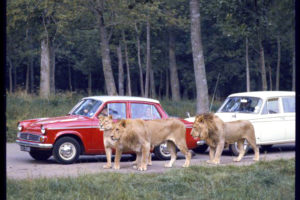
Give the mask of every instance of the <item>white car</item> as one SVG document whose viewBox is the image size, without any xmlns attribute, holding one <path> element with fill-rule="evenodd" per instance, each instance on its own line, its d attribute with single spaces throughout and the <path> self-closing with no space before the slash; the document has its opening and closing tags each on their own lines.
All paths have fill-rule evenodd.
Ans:
<svg viewBox="0 0 300 200">
<path fill-rule="evenodd" d="M 295 142 L 295 92 L 279 91 L 260 91 L 258 92 L 249 92 L 237 93 L 229 95 L 219 109 L 215 114 L 221 118 L 222 120 L 226 122 L 238 120 L 249 120 L 253 124 L 255 131 L 257 145 L 265 149 L 270 148 L 273 144 L 277 144 Z M 228 146 L 234 155 L 238 154 L 238 150 L 236 144 Z M 194 116 L 185 120 L 192 122 L 194 121 Z M 245 149 L 247 146 L 245 143 Z"/>
</svg>

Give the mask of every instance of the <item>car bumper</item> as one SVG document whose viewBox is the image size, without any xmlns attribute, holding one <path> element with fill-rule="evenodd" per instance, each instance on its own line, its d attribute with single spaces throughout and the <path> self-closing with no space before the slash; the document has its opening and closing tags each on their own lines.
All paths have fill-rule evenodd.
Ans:
<svg viewBox="0 0 300 200">
<path fill-rule="evenodd" d="M 15 142 L 21 146 L 32 147 L 46 149 L 50 149 L 54 146 L 51 144 L 47 144 L 39 143 L 29 142 L 20 140 L 15 140 L 17 141 Z"/>
</svg>

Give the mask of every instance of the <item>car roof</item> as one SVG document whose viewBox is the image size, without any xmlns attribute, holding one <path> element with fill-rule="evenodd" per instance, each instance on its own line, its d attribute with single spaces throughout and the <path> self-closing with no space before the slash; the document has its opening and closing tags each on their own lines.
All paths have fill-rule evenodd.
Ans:
<svg viewBox="0 0 300 200">
<path fill-rule="evenodd" d="M 264 98 L 274 97 L 287 96 L 295 96 L 295 92 L 291 91 L 254 91 L 252 92 L 247 92 L 235 93 L 228 96 L 228 97 L 243 96 L 255 97 Z"/>
<path fill-rule="evenodd" d="M 82 99 L 92 99 L 99 100 L 103 102 L 112 101 L 139 101 L 144 102 L 159 103 L 159 101 L 154 99 L 141 97 L 125 96 L 89 96 L 91 97 L 86 97 Z"/>
</svg>

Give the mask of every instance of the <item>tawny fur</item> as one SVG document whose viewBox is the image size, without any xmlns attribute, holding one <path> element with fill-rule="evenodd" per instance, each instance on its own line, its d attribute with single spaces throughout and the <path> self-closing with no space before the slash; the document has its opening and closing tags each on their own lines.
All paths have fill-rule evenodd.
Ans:
<svg viewBox="0 0 300 200">
<path fill-rule="evenodd" d="M 142 171 L 147 170 L 147 162 L 151 146 L 150 141 L 150 137 L 148 132 L 145 126 L 145 121 L 138 119 L 123 119 L 118 122 L 113 124 L 113 128 L 111 132 L 111 139 L 118 141 L 115 146 L 116 150 L 115 159 L 115 163 L 114 168 L 119 170 L 120 166 L 120 161 L 121 155 L 124 149 L 129 149 L 137 153 L 137 168 Z"/>
<path fill-rule="evenodd" d="M 112 167 L 111 157 L 112 155 L 112 149 L 115 149 L 117 141 L 111 139 L 111 133 L 112 127 L 114 122 L 113 121 L 112 116 L 99 116 L 99 124 L 101 131 L 102 129 L 104 133 L 103 136 L 103 142 L 104 144 L 107 161 L 107 162 L 103 167 L 103 168 L 108 169 Z M 149 152 L 148 165 L 152 165 L 151 154 L 151 152 Z M 134 165 L 138 164 L 137 163 L 137 159 L 135 162 L 134 160 Z M 126 149 L 125 151 L 130 151 Z"/>
<path fill-rule="evenodd" d="M 230 122 L 224 122 L 217 116 L 212 113 L 207 113 L 200 115 L 196 116 L 191 134 L 195 138 L 200 138 L 206 141 L 210 148 L 209 157 L 211 158 L 206 162 L 213 164 L 219 164 L 221 155 L 225 144 L 232 144 L 236 142 L 238 143 L 239 153 L 238 157 L 233 160 L 237 162 L 240 161 L 243 157 L 245 153 L 243 146 L 246 139 L 248 144 L 254 149 L 255 155 L 253 160 L 258 161 L 259 159 L 259 150 L 256 144 L 256 140 L 254 128 L 250 121 L 246 120 L 241 120 Z"/>
</svg>

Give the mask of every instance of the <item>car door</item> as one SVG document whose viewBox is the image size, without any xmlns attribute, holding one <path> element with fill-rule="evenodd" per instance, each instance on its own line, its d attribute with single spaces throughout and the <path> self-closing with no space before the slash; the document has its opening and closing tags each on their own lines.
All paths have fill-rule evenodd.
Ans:
<svg viewBox="0 0 300 200">
<path fill-rule="evenodd" d="M 295 97 L 293 96 L 289 96 L 291 97 L 282 97 L 281 99 L 284 116 L 284 125 L 286 132 L 286 139 L 290 141 L 295 141 Z"/>
<path fill-rule="evenodd" d="M 93 119 L 93 126 L 99 126 L 98 116 L 101 115 L 105 116 L 112 115 L 112 116 L 115 122 L 121 119 L 126 119 L 127 114 L 126 109 L 126 102 L 109 102 L 102 106 L 100 113 Z M 96 151 L 98 153 L 104 153 L 101 151 L 104 151 L 103 136 L 103 130 L 98 129 L 100 128 L 95 128 L 94 131 L 93 139 L 93 143 L 94 151 Z"/>
<path fill-rule="evenodd" d="M 282 109 L 280 105 L 280 101 L 279 98 L 269 98 L 271 99 L 267 99 L 265 103 L 262 111 L 260 116 L 256 119 L 250 121 L 253 123 L 258 144 L 266 144 L 277 143 L 282 141 L 285 140 L 286 136 L 285 128 L 284 115 L 282 112 Z"/>
</svg>

